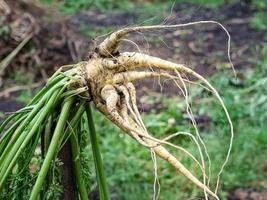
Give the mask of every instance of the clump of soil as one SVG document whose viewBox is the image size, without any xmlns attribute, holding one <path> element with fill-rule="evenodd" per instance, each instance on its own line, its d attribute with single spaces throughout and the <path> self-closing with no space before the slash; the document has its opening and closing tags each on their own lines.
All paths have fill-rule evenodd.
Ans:
<svg viewBox="0 0 267 200">
<path fill-rule="evenodd" d="M 267 192 L 265 191 L 260 192 L 250 188 L 242 189 L 244 188 L 239 188 L 229 194 L 228 197 L 229 200 L 267 200 Z"/>
</svg>

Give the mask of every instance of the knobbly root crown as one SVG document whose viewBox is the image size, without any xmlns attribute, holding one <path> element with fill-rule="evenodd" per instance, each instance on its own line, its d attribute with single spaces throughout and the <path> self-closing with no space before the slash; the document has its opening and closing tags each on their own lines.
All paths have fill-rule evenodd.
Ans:
<svg viewBox="0 0 267 200">
<path fill-rule="evenodd" d="M 169 26 L 146 26 L 142 27 L 126 28 L 113 33 L 95 48 L 94 52 L 90 53 L 90 58 L 86 65 L 82 71 L 85 71 L 84 78 L 89 89 L 90 96 L 97 108 L 115 124 L 141 144 L 149 149 L 172 165 L 176 169 L 185 176 L 197 186 L 203 190 L 207 199 L 207 193 L 216 199 L 219 199 L 217 195 L 209 189 L 206 183 L 205 165 L 202 161 L 203 173 L 203 183 L 200 181 L 188 170 L 170 153 L 163 147 L 164 141 L 156 139 L 148 133 L 143 123 L 136 105 L 136 92 L 132 82 L 142 79 L 153 77 L 158 77 L 169 78 L 178 80 L 184 84 L 185 80 L 180 75 L 180 73 L 186 73 L 203 82 L 208 89 L 213 93 L 221 104 L 224 110 L 230 125 L 231 131 L 231 139 L 232 141 L 233 131 L 231 120 L 222 100 L 217 92 L 207 80 L 189 68 L 181 64 L 177 64 L 141 53 L 131 52 L 125 52 L 121 53 L 118 51 L 119 43 L 127 34 L 135 31 L 150 30 L 162 28 L 172 28 L 181 26 L 183 25 L 171 25 Z M 161 72 L 149 71 L 134 71 L 137 69 L 161 69 Z M 232 144 L 230 144 L 229 152 L 220 172 L 218 175 L 218 179 L 228 158 Z M 211 21 L 203 21 L 198 23 L 211 23 L 218 24 L 224 28 L 220 23 Z M 168 71 L 174 71 L 178 76 L 171 75 Z M 197 22 L 193 22 L 184 25 L 185 26 L 197 24 Z"/>
</svg>

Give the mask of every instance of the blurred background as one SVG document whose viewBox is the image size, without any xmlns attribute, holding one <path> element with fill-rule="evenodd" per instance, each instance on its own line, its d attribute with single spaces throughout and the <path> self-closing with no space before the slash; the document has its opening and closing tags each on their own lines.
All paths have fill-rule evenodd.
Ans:
<svg viewBox="0 0 267 200">
<path fill-rule="evenodd" d="M 166 1 L 149 0 L 143 1 L 131 0 L 0 0 L 0 116 L 3 120 L 9 112 L 16 111 L 28 102 L 51 75 L 60 66 L 88 59 L 88 52 L 109 33 L 121 27 L 135 25 L 178 24 L 202 20 L 215 20 L 222 23 L 231 34 L 231 56 L 235 69 L 235 74 L 227 58 L 227 34 L 217 25 L 199 25 L 169 30 L 148 31 L 143 34 L 133 33 L 130 38 L 138 45 L 139 49 L 128 43 L 122 45 L 122 50 L 139 51 L 189 66 L 208 79 L 218 90 L 228 109 L 234 125 L 235 135 L 232 153 L 221 179 L 219 194 L 222 199 L 235 200 L 267 200 L 267 86 L 267 0 L 210 0 Z M 95 110 L 94 114 L 100 141 L 111 198 L 121 200 L 141 200 L 152 199 L 154 175 L 153 163 L 149 152 L 119 130 L 99 113 Z M 186 112 L 186 105 L 174 83 L 153 79 L 137 83 L 138 105 L 149 131 L 159 138 L 169 133 L 193 130 Z M 222 109 L 210 94 L 200 87 L 193 85 L 189 88 L 190 101 L 201 135 L 206 143 L 211 158 L 213 175 L 210 184 L 214 187 L 216 176 L 225 157 L 229 144 L 229 128 Z M 203 193 L 163 161 L 158 160 L 158 170 L 161 186 L 160 199 L 195 199 L 203 197 Z M 90 188 L 90 199 L 98 199 L 94 168 L 93 164 L 84 170 L 88 175 L 86 179 Z M 184 147 L 197 157 L 197 147 L 187 138 L 179 138 L 171 141 Z M 182 163 L 200 177 L 200 171 L 190 159 L 180 152 L 176 152 Z M 51 197 L 55 197 L 64 190 L 59 184 L 55 184 L 50 190 Z M 86 155 L 91 163 L 93 158 L 89 156 L 90 146 L 81 153 Z"/>
</svg>

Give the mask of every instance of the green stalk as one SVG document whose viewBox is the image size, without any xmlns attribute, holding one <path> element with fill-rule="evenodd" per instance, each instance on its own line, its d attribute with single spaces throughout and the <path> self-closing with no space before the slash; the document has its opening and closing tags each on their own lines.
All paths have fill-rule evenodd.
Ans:
<svg viewBox="0 0 267 200">
<path fill-rule="evenodd" d="M 38 196 L 45 180 L 46 176 L 51 164 L 53 158 L 55 157 L 56 151 L 59 146 L 59 142 L 64 132 L 64 129 L 69 113 L 71 107 L 74 99 L 72 98 L 71 98 L 66 101 L 63 104 L 62 110 L 59 117 L 53 136 L 44 161 L 32 191 L 31 193 L 30 200 L 34 200 L 38 199 Z"/>
<path fill-rule="evenodd" d="M 19 119 L 17 119 L 17 121 L 7 130 L 3 136 L 1 136 L 0 143 L 0 154 L 1 156 L 4 150 L 8 144 L 8 143 L 11 139 L 13 135 L 11 134 L 14 133 L 14 132 L 20 124 L 26 117 L 27 116 L 23 116 Z"/>
<path fill-rule="evenodd" d="M 48 92 L 54 88 L 56 88 L 62 86 L 63 84 L 65 84 L 63 83 L 68 81 L 68 78 L 67 78 L 63 76 L 58 76 L 53 79 L 52 81 L 52 78 L 50 84 L 49 82 L 35 95 L 28 105 L 33 105 Z"/>
<path fill-rule="evenodd" d="M 97 178 L 99 189 L 100 196 L 100 200 L 110 200 L 109 194 L 106 181 L 105 174 L 102 161 L 100 150 L 98 145 L 98 141 L 95 129 L 92 113 L 90 105 L 86 105 L 86 110 L 88 121 L 90 133 L 90 138 L 92 149 L 94 160 Z"/>
<path fill-rule="evenodd" d="M 3 137 L 2 136 L 5 135 L 6 130 L 5 132 L 4 130 L 6 127 L 12 120 L 16 122 L 17 121 L 23 117 L 25 116 L 25 115 L 24 111 L 25 112 L 29 111 L 31 106 L 27 106 L 17 111 L 10 114 L 2 123 L 0 127 L 0 138 L 1 136 L 0 140 L 1 141 Z"/>
<path fill-rule="evenodd" d="M 47 99 L 51 98 L 51 94 L 53 96 L 56 91 L 54 91 L 58 89 L 57 87 L 52 89 L 44 95 L 40 101 L 36 104 L 31 112 L 27 114 L 27 117 L 18 128 L 17 128 L 8 144 L 3 152 L 0 157 L 0 162 L 2 165 L 3 161 L 7 155 L 8 154 L 13 151 L 14 152 L 15 152 L 18 150 L 14 147 L 16 146 L 15 142 L 17 143 L 20 137 L 21 141 L 22 141 L 25 139 L 21 137 L 21 135 L 27 126 L 36 115 L 42 109 L 43 105 Z M 1 185 L 0 187 L 1 189 Z M 20 147 L 20 144 L 19 145 Z"/>
<path fill-rule="evenodd" d="M 74 135 L 72 134 L 70 138 L 73 163 L 75 176 L 75 179 L 78 189 L 81 200 L 87 200 L 88 198 L 88 193 L 84 183 L 83 178 L 81 166 L 80 153 L 79 148 L 79 144 L 78 144 L 76 139 Z"/>
<path fill-rule="evenodd" d="M 17 140 L 20 135 L 25 129 L 25 128 L 30 122 L 38 112 L 41 108 L 43 105 L 44 101 L 40 101 L 38 105 L 36 105 L 36 106 L 22 123 L 16 130 L 12 135 L 12 137 L 4 151 L 1 155 L 0 158 L 0 163 L 2 163 L 4 158 L 5 158 L 8 153 L 9 155 L 9 151 L 10 153 L 12 148 L 13 150 L 14 144 Z"/>
<path fill-rule="evenodd" d="M 42 159 L 44 159 L 49 147 L 50 139 L 51 141 L 52 131 L 52 115 L 54 114 L 51 114 L 48 119 L 46 123 L 43 137 L 43 143 L 44 143 L 42 155 Z M 52 180 L 52 176 L 51 169 L 49 169 L 46 180 L 45 185 L 44 184 L 45 191 L 47 190 Z M 42 194 L 41 195 L 42 197 Z"/>
<path fill-rule="evenodd" d="M 44 133 L 44 150 L 43 154 L 46 155 L 47 151 L 48 151 L 49 145 L 51 138 L 52 132 L 51 134 L 52 122 L 52 116 L 50 116 L 47 121 Z"/>
<path fill-rule="evenodd" d="M 0 127 L 0 135 L 1 137 L 4 135 L 1 135 L 2 132 L 6 126 L 12 119 L 16 117 L 16 116 L 17 115 L 13 114 L 11 115 L 6 119 L 5 119 L 4 123 L 3 121 Z"/>
<path fill-rule="evenodd" d="M 39 113 L 36 117 L 35 115 L 36 122 L 34 119 L 34 124 L 29 132 L 23 132 L 18 139 L 8 154 L 6 160 L 4 157 L 3 162 L 3 164 L 1 163 L 2 166 L 0 172 L 0 189 L 1 189 L 10 171 L 14 165 L 17 159 L 21 154 L 21 153 L 28 143 L 31 138 L 47 115 L 50 113 L 54 103 L 55 98 L 57 98 L 58 94 L 59 93 L 54 93 L 44 109 L 45 110 L 41 110 L 41 114 Z"/>
<path fill-rule="evenodd" d="M 73 163 L 74 166 L 75 180 L 78 187 L 79 192 L 81 200 L 87 200 L 88 198 L 88 193 L 83 180 L 82 175 L 81 165 L 80 154 L 80 148 L 78 143 L 77 136 L 73 130 L 72 133 L 70 137 L 71 147 Z M 71 122 L 71 128 L 72 126 L 75 130 L 77 126 L 78 125 L 83 113 L 84 113 L 84 101 L 80 106 L 77 112 Z"/>
</svg>

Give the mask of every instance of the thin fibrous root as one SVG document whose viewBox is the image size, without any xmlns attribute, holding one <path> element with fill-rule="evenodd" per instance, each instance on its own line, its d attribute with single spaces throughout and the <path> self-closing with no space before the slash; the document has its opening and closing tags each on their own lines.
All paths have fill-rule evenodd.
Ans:
<svg viewBox="0 0 267 200">
<path fill-rule="evenodd" d="M 187 113 L 195 130 L 195 132 L 197 136 L 197 138 L 200 142 L 204 149 L 205 153 L 206 157 L 207 155 L 209 166 L 209 173 L 208 177 L 209 177 L 211 173 L 210 168 L 211 170 L 211 164 L 210 157 L 207 151 L 205 144 L 200 136 L 196 123 L 196 121 L 193 114 L 192 110 L 189 104 L 188 97 L 188 91 L 185 83 L 182 78 L 180 74 L 176 69 L 175 71 L 180 80 L 182 84 L 182 88 L 181 88 L 183 95 L 185 99 Z M 201 150 L 200 152 L 201 160 L 204 169 L 203 171 L 204 173 L 203 178 L 203 182 L 205 186 L 206 184 L 206 176 L 205 165 L 204 158 Z M 178 88 L 180 88 L 180 87 L 175 79 L 174 81 Z M 205 199 L 208 199 L 207 196 L 206 192 L 205 195 Z M 209 184 L 209 179 L 208 182 Z"/>
<path fill-rule="evenodd" d="M 179 135 L 186 135 L 191 137 L 198 147 L 201 155 L 201 151 L 200 147 L 197 141 L 193 135 L 189 133 L 181 132 L 176 133 L 169 136 L 161 140 L 155 138 L 149 135 L 146 129 L 141 117 L 138 109 L 136 105 L 136 93 L 134 85 L 130 82 L 129 83 L 125 83 L 126 86 L 123 85 L 119 86 L 115 85 L 116 88 L 124 94 L 124 98 L 120 98 L 125 102 L 124 108 L 128 108 L 133 116 L 135 121 L 139 126 L 143 128 L 143 130 L 146 134 L 147 135 L 142 135 L 138 133 L 140 137 L 145 137 L 157 143 L 155 146 L 150 146 L 150 148 L 153 148 L 160 145 L 165 144 L 169 145 L 175 148 L 184 152 L 185 153 L 195 161 L 199 166 L 200 166 L 202 173 L 204 169 L 193 155 L 183 148 L 172 144 L 173 143 L 167 142 L 167 141 L 172 138 Z M 129 117 L 126 110 L 126 112 L 121 116 L 128 122 L 129 122 Z M 131 98 L 132 106 L 132 108 L 129 103 L 129 98 Z M 129 89 L 129 94 L 128 92 L 126 89 Z M 204 175 L 205 177 L 205 172 Z"/>
<path fill-rule="evenodd" d="M 231 134 L 229 149 L 227 154 L 226 159 L 219 173 L 219 175 L 222 173 L 223 169 L 227 162 L 231 151 L 234 133 L 233 135 L 233 127 L 231 119 L 229 114 L 225 106 L 223 101 L 215 88 L 202 76 L 191 69 L 181 64 L 178 64 L 168 61 L 155 57 L 144 54 L 132 52 L 124 52 L 126 53 L 122 53 L 117 57 L 117 61 L 118 62 L 114 63 L 111 58 L 109 61 L 107 58 L 105 64 L 109 64 L 110 67 L 115 68 L 121 68 L 121 70 L 125 69 L 132 70 L 130 69 L 150 67 L 162 69 L 167 70 L 184 72 L 191 75 L 204 83 L 213 93 L 218 100 L 222 107 L 224 111 L 230 127 L 230 136 Z"/>
<path fill-rule="evenodd" d="M 131 98 L 132 106 L 134 110 L 135 114 L 134 113 L 135 118 L 137 117 L 140 123 L 139 124 L 143 129 L 147 136 L 149 136 L 141 117 L 139 111 L 137 107 L 136 100 L 136 91 L 134 85 L 130 82 L 126 83 L 125 84 L 125 85 L 129 92 Z M 170 145 L 178 149 L 183 151 L 188 155 L 195 161 L 198 163 L 202 171 L 203 175 L 203 184 L 206 185 L 206 180 L 205 165 L 203 155 L 200 147 L 197 141 L 194 136 L 192 138 L 196 144 L 198 148 L 201 158 L 202 163 L 202 167 L 199 163 L 194 157 L 194 156 L 184 149 L 175 145 Z M 207 155 L 209 159 L 209 156 L 206 150 L 206 148 L 202 140 L 200 139 L 202 143 L 201 143 L 204 147 Z M 158 146 L 163 142 L 165 141 L 157 141 L 159 145 Z M 183 82 L 182 78 L 183 77 L 179 76 L 180 81 Z M 176 80 L 174 80 L 178 87 L 180 88 Z M 205 194 L 205 198 L 207 199 L 207 195 L 204 189 Z M 186 91 L 185 98 L 187 98 L 187 91 Z M 184 88 L 185 86 L 185 91 L 186 89 L 186 87 L 184 83 L 183 84 Z M 196 131 L 199 137 L 200 137 L 197 130 Z M 191 135 L 187 133 L 187 135 L 193 136 Z M 154 141 L 155 143 L 155 140 L 151 140 Z M 169 144 L 171 143 L 166 142 Z M 150 138 L 152 138 L 151 136 Z"/>
<path fill-rule="evenodd" d="M 136 123 L 142 128 L 144 132 L 147 132 L 146 128 L 143 122 L 139 112 L 136 105 L 136 93 L 135 88 L 132 83 L 127 83 L 124 85 L 114 85 L 118 91 L 122 92 L 122 93 L 124 96 L 124 98 L 121 98 L 125 104 L 126 109 L 128 108 Z M 123 119 L 126 120 L 129 124 L 129 116 L 126 111 L 122 117 L 126 117 Z M 139 132 L 138 135 L 140 135 Z"/>
<path fill-rule="evenodd" d="M 114 62 L 114 58 L 106 58 L 103 63 L 104 67 L 112 68 L 122 72 L 126 70 L 132 70 L 138 68 L 144 68 L 149 67 L 178 72 L 183 72 L 192 76 L 203 82 L 212 92 L 218 100 L 222 107 L 224 111 L 230 127 L 230 141 L 229 148 L 227 153 L 226 158 L 218 174 L 217 178 L 216 191 L 218 187 L 220 176 L 225 166 L 228 161 L 230 153 L 232 148 L 233 136 L 234 136 L 233 131 L 233 126 L 228 112 L 225 106 L 223 101 L 215 88 L 202 76 L 191 69 L 181 64 L 178 64 L 168 61 L 155 57 L 140 53 L 132 52 L 124 52 L 117 56 L 116 57 L 116 62 Z M 121 79 L 126 77 L 122 75 L 118 75 L 119 77 L 115 77 L 115 82 Z M 111 80 L 107 80 L 108 83 Z M 132 72 L 133 74 L 136 72 Z M 145 76 L 142 77 L 145 78 Z"/>
<path fill-rule="evenodd" d="M 181 79 L 175 76 L 165 72 L 146 71 L 126 71 L 128 72 L 123 72 L 115 74 L 112 79 L 107 81 L 107 84 L 113 84 L 124 83 L 133 82 L 144 79 L 156 77 L 162 77 L 166 79 L 173 80 L 181 80 Z M 183 81 L 190 84 L 193 84 L 201 86 L 201 87 L 210 92 L 212 92 L 211 90 L 202 84 L 200 83 L 188 80 L 189 79 L 182 78 Z M 181 89 L 180 86 L 179 88 Z"/>
<path fill-rule="evenodd" d="M 120 91 L 124 96 L 126 106 L 130 112 L 132 116 L 133 116 L 136 123 L 140 125 L 141 125 L 140 121 L 139 120 L 135 114 L 133 110 L 131 105 L 130 104 L 130 97 L 129 92 L 128 92 L 126 87 L 123 85 L 115 85 L 116 89 L 118 89 L 118 91 Z"/>
<path fill-rule="evenodd" d="M 198 187 L 202 189 L 212 196 L 216 199 L 219 200 L 218 196 L 214 193 L 206 186 L 200 181 L 188 170 L 171 154 L 163 147 L 162 146 L 158 146 L 158 142 L 150 141 L 153 139 L 149 138 L 145 139 L 146 135 L 146 133 L 141 133 L 143 134 L 139 134 L 144 136 L 142 142 L 138 141 L 140 143 L 149 148 L 153 148 L 153 151 L 160 157 L 165 160 L 169 163 L 178 171 L 186 177 L 193 183 Z M 136 132 L 137 128 L 138 129 L 138 133 L 142 132 L 142 129 L 130 118 L 131 122 L 131 126 L 130 127 L 125 123 L 121 123 L 121 121 L 114 117 L 117 115 L 110 114 L 108 110 L 106 106 L 103 104 L 98 104 L 97 106 L 100 111 L 105 114 L 109 113 L 109 114 L 105 116 L 107 117 L 115 124 L 132 137 L 137 140 L 137 137 L 133 136 L 133 132 L 132 127 L 134 127 Z M 168 142 L 164 142 L 162 143 L 166 143 Z"/>
<path fill-rule="evenodd" d="M 128 34 L 133 32 L 137 32 L 141 31 L 150 30 L 169 29 L 174 28 L 185 27 L 200 24 L 214 24 L 220 26 L 224 31 L 227 35 L 228 39 L 227 46 L 227 53 L 230 64 L 234 71 L 234 67 L 231 60 L 230 53 L 230 47 L 231 37 L 229 33 L 225 27 L 220 23 L 216 21 L 197 21 L 195 22 L 191 22 L 182 24 L 170 25 L 162 25 L 148 26 L 128 27 L 117 31 L 113 33 L 96 47 L 95 52 L 99 55 L 103 57 L 112 57 L 118 54 L 118 47 L 121 40 Z"/>
<path fill-rule="evenodd" d="M 143 133 L 141 128 L 136 124 L 132 120 L 132 126 L 134 126 L 137 131 L 138 129 L 138 132 L 142 132 L 142 135 L 144 135 L 143 140 L 149 145 L 154 146 L 156 146 L 152 148 L 155 153 L 160 157 L 165 160 L 173 166 L 176 170 L 182 174 L 187 178 L 193 183 L 200 188 L 209 194 L 213 197 L 218 200 L 219 199 L 217 195 L 213 192 L 205 185 L 200 181 L 187 169 L 185 167 L 182 163 L 178 161 L 178 159 L 174 156 L 166 149 L 162 146 L 158 146 L 157 143 L 159 143 L 152 140 L 151 137 L 145 137 L 148 135 L 145 133 Z M 129 131 L 130 130 L 126 131 L 129 132 Z"/>
<path fill-rule="evenodd" d="M 104 113 L 108 113 L 110 114 L 106 116 L 123 130 L 138 141 L 140 143 L 145 146 L 149 148 L 150 148 L 150 146 L 154 147 L 152 148 L 155 153 L 173 166 L 182 174 L 190 180 L 196 185 L 212 196 L 216 199 L 219 199 L 216 194 L 215 194 L 205 185 L 200 181 L 188 170 L 171 154 L 163 147 L 161 146 L 156 146 L 157 144 L 156 142 L 149 140 L 151 139 L 146 139 L 145 137 L 140 140 L 139 139 L 138 133 L 142 133 L 146 135 L 140 126 L 134 122 L 131 118 L 127 119 L 130 121 L 130 126 L 123 120 L 116 109 L 116 105 L 119 97 L 115 89 L 112 85 L 107 85 L 102 89 L 101 94 L 102 98 L 106 101 L 106 105 L 107 106 L 103 105 L 102 106 L 98 105 L 99 110 L 103 112 Z M 137 137 L 133 134 L 137 132 Z"/>
</svg>

